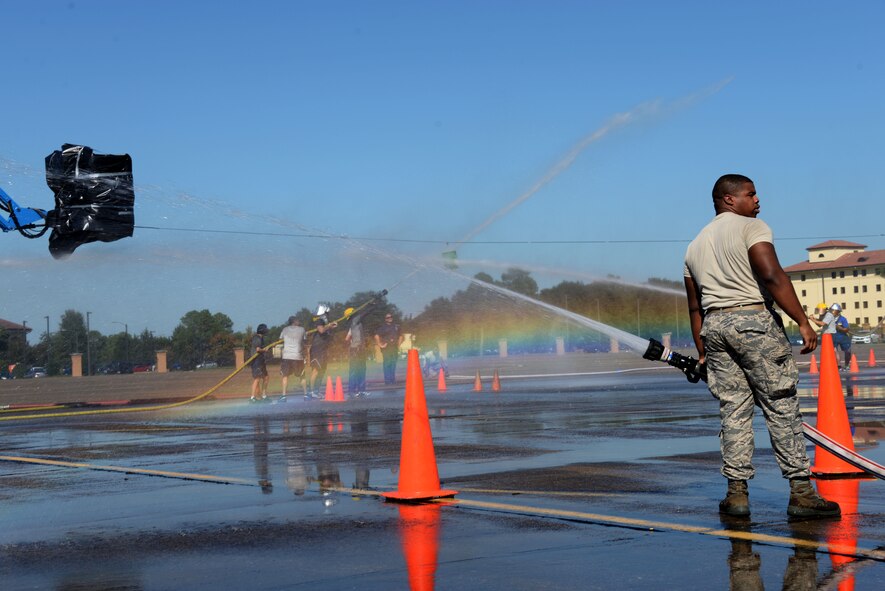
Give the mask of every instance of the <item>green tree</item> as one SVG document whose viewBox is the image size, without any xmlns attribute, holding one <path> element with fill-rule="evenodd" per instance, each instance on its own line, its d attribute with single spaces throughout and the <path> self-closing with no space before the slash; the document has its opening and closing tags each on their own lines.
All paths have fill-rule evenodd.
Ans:
<svg viewBox="0 0 885 591">
<path fill-rule="evenodd" d="M 518 293 L 532 297 L 536 297 L 538 292 L 538 286 L 536 281 L 530 276 L 530 272 L 516 267 L 511 267 L 501 274 L 501 281 L 496 284 Z"/>
<path fill-rule="evenodd" d="M 220 363 L 225 360 L 217 357 L 222 349 L 218 344 L 226 341 L 220 337 L 233 336 L 233 322 L 228 316 L 222 313 L 212 314 L 207 308 L 199 311 L 194 310 L 186 313 L 181 319 L 179 324 L 173 331 L 171 341 L 172 355 L 174 363 L 180 364 L 183 369 L 192 369 L 198 364 L 211 361 Z"/>
</svg>

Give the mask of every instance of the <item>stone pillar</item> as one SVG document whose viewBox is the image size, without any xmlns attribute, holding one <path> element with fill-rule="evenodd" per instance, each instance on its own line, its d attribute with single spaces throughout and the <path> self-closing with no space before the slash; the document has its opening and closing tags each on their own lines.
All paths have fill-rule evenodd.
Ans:
<svg viewBox="0 0 885 591">
<path fill-rule="evenodd" d="M 71 359 L 71 377 L 82 377 L 82 353 L 73 353 L 70 355 Z"/>
<path fill-rule="evenodd" d="M 670 349 L 671 347 L 671 337 L 672 333 L 671 332 L 667 332 L 662 334 L 662 343 L 665 348 Z"/>
<path fill-rule="evenodd" d="M 438 343 L 438 349 L 439 355 L 442 360 L 447 361 L 448 357 L 447 350 L 447 340 L 439 340 Z"/>
<path fill-rule="evenodd" d="M 556 355 L 565 355 L 565 347 L 564 338 L 560 336 L 557 336 L 555 341 L 556 343 L 555 347 Z"/>
<path fill-rule="evenodd" d="M 156 369 L 157 373 L 168 373 L 167 364 L 167 351 L 163 350 L 158 350 L 160 351 L 156 351 Z"/>
<path fill-rule="evenodd" d="M 243 347 L 234 347 L 235 363 L 235 368 L 237 369 L 241 368 L 244 364 L 245 360 L 245 351 Z"/>
<path fill-rule="evenodd" d="M 611 337 L 610 344 L 610 352 L 613 353 L 617 353 L 619 350 L 619 344 L 618 340 L 613 337 Z"/>
<path fill-rule="evenodd" d="M 498 343 L 499 347 L 499 357 L 504 358 L 508 357 L 507 344 L 507 339 L 499 339 Z"/>
</svg>

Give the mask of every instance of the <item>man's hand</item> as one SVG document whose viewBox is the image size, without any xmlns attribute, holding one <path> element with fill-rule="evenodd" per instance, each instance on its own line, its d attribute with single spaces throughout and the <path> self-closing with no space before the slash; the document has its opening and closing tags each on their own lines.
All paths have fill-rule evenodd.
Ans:
<svg viewBox="0 0 885 591">
<path fill-rule="evenodd" d="M 812 328 L 810 324 L 806 323 L 798 327 L 803 340 L 803 348 L 799 351 L 803 354 L 807 354 L 810 353 L 816 349 L 818 336 L 816 332 Z"/>
</svg>

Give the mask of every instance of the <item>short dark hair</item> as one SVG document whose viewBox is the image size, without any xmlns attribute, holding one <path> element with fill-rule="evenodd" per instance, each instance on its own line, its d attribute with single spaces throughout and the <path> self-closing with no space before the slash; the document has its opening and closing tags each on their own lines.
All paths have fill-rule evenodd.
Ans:
<svg viewBox="0 0 885 591">
<path fill-rule="evenodd" d="M 751 179 L 743 175 L 737 174 L 727 174 L 720 177 L 715 183 L 712 192 L 713 201 L 722 200 L 726 194 L 732 194 L 741 185 L 745 183 L 754 183 Z"/>
</svg>

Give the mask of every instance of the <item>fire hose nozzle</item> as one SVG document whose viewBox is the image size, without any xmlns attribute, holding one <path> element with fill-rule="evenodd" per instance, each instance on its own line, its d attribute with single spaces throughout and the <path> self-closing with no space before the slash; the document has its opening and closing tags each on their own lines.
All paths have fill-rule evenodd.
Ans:
<svg viewBox="0 0 885 591">
<path fill-rule="evenodd" d="M 696 383 L 701 380 L 707 382 L 707 373 L 705 364 L 701 364 L 695 359 L 667 349 L 663 344 L 654 339 L 650 339 L 648 347 L 642 358 L 654 361 L 660 361 L 677 368 L 684 373 L 687 379 L 692 383 Z"/>
</svg>

